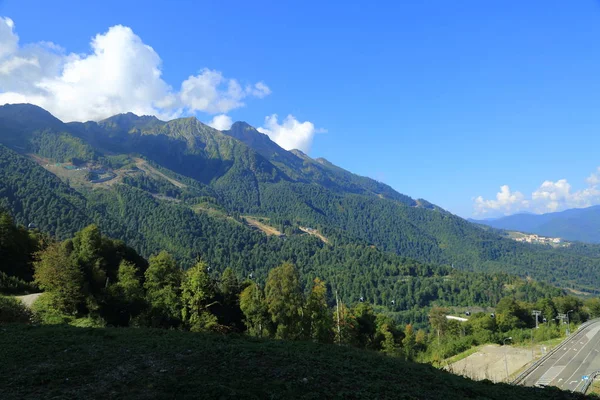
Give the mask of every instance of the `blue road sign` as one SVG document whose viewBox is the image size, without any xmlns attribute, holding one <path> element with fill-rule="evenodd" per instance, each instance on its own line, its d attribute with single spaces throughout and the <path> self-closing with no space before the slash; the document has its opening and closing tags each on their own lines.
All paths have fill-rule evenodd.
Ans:
<svg viewBox="0 0 600 400">
<path fill-rule="evenodd" d="M 582 380 L 589 380 L 589 376 L 585 375 L 583 377 L 582 375 Z"/>
</svg>

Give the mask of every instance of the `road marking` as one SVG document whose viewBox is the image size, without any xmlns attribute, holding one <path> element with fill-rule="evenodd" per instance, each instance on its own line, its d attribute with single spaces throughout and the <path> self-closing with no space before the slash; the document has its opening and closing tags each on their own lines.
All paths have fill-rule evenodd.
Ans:
<svg viewBox="0 0 600 400">
<path fill-rule="evenodd" d="M 579 363 L 579 365 L 575 371 L 569 378 L 570 380 L 576 374 L 581 367 L 582 366 L 584 365 L 587 360 L 592 354 L 591 350 L 587 355 L 582 362 Z M 592 344 L 592 347 L 597 347 L 598 343 L 600 343 L 600 339 L 594 344 L 593 345 L 590 339 L 587 344 Z M 573 360 L 576 358 L 579 353 L 579 352 L 571 359 Z M 580 353 L 585 347 L 584 345 L 581 350 Z"/>
<path fill-rule="evenodd" d="M 561 366 L 557 366 L 566 355 L 571 353 L 567 352 L 567 351 L 571 344 L 568 340 L 563 348 L 565 352 L 563 355 L 558 357 L 558 359 L 552 365 L 542 376 L 536 383 L 535 385 L 546 385 L 556 378 L 559 373 L 577 356 L 577 354 L 567 361 L 566 365 Z M 548 383 L 544 383 L 551 375 L 548 373 L 552 370 L 558 368 L 562 368 L 556 375 L 552 376 L 552 379 Z M 591 329 L 587 332 L 586 337 L 590 337 L 590 330 L 594 335 L 600 330 L 600 326 Z M 552 362 L 552 356 L 546 361 Z M 537 367 L 539 368 L 546 363 L 544 362 Z M 589 329 L 588 325 L 585 329 Z M 594 324 L 590 326 L 596 325 Z"/>
<path fill-rule="evenodd" d="M 540 386 L 538 385 L 546 386 L 549 384 L 564 370 L 565 366 L 553 366 L 545 372 L 535 384 L 535 386 Z"/>
</svg>

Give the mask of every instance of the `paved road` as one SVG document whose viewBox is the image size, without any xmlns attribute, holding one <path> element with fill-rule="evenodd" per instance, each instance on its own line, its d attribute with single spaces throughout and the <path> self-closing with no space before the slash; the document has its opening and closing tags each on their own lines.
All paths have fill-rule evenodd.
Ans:
<svg viewBox="0 0 600 400">
<path fill-rule="evenodd" d="M 522 384 L 528 386 L 542 385 L 547 386 L 555 386 L 561 389 L 573 391 L 582 387 L 582 377 L 600 369 L 600 320 L 573 334 L 571 339 L 563 343 L 560 348 L 525 379 Z"/>
<path fill-rule="evenodd" d="M 31 307 L 32 305 L 42 293 L 36 293 L 27 295 L 20 296 L 16 296 L 16 298 L 22 301 L 27 307 Z"/>
</svg>

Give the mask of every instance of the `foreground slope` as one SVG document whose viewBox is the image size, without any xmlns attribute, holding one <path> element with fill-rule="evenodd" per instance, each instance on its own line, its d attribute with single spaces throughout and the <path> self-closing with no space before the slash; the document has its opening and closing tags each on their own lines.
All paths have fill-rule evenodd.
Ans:
<svg viewBox="0 0 600 400">
<path fill-rule="evenodd" d="M 578 241 L 592 243 L 600 243 L 600 206 L 592 206 L 592 207 L 577 209 L 571 209 L 559 212 L 543 214 L 539 215 L 535 214 L 517 214 L 496 219 L 475 221 L 474 222 L 500 229 L 530 233 L 550 237 L 558 237 L 572 241 Z"/>
<path fill-rule="evenodd" d="M 62 326 L 37 327 L 13 325 L 3 327 L 0 337 L 0 397 L 7 400 L 49 398 L 74 399 L 78 398 L 101 399 L 231 398 L 278 399 L 302 398 L 403 399 L 578 399 L 582 396 L 550 389 L 538 389 L 471 381 L 423 364 L 415 364 L 365 351 L 331 345 L 320 345 L 304 342 L 284 342 L 159 330 L 135 329 L 85 329 Z"/>
</svg>

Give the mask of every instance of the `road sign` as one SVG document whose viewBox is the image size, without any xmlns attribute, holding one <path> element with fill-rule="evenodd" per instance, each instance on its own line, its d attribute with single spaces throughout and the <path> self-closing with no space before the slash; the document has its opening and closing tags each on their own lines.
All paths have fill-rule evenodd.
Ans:
<svg viewBox="0 0 600 400">
<path fill-rule="evenodd" d="M 589 376 L 585 375 L 583 377 L 582 375 L 582 380 L 589 380 Z"/>
</svg>

